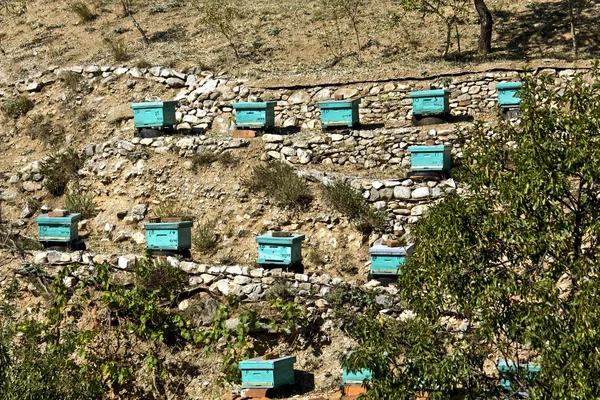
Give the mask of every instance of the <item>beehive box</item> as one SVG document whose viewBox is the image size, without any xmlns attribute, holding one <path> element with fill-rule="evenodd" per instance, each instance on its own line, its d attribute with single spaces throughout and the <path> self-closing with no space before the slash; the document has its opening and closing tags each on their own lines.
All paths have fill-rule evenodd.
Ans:
<svg viewBox="0 0 600 400">
<path fill-rule="evenodd" d="M 371 268 L 370 272 L 372 276 L 389 275 L 397 275 L 400 266 L 406 262 L 406 258 L 412 253 L 413 243 L 406 246 L 396 247 L 390 247 L 378 244 L 370 248 L 369 252 L 371 256 Z"/>
<path fill-rule="evenodd" d="M 189 250 L 191 247 L 191 229 L 194 224 L 190 221 L 181 221 L 177 222 L 169 222 L 147 223 L 143 225 L 146 231 L 146 248 L 153 250 L 163 250 L 176 251 Z"/>
<path fill-rule="evenodd" d="M 432 146 L 411 146 L 409 149 L 411 160 L 411 171 L 415 172 L 420 171 L 448 171 L 451 167 L 451 145 L 436 145 Z"/>
<path fill-rule="evenodd" d="M 293 367 L 296 360 L 296 356 L 288 356 L 267 360 L 260 357 L 250 359 L 239 362 L 239 368 L 242 373 L 242 389 L 260 388 L 264 389 L 277 388 L 284 385 L 294 385 L 294 371 Z"/>
<path fill-rule="evenodd" d="M 362 99 L 358 98 L 357 99 L 339 100 L 323 101 L 318 103 L 321 114 L 321 121 L 322 127 L 330 127 L 343 126 L 352 127 L 359 124 L 359 105 Z"/>
<path fill-rule="evenodd" d="M 413 115 L 441 115 L 450 113 L 449 99 L 450 91 L 442 89 L 436 90 L 416 91 L 409 93 L 412 100 Z"/>
<path fill-rule="evenodd" d="M 167 127 L 171 128 L 175 126 L 177 122 L 176 121 L 175 111 L 178 103 L 177 101 L 166 101 L 162 102 L 155 102 L 133 103 L 131 106 L 134 116 L 134 124 L 135 128 L 150 128 L 155 127 L 162 128 Z"/>
<path fill-rule="evenodd" d="M 358 386 L 362 386 L 364 380 L 368 380 L 372 379 L 372 374 L 371 370 L 367 369 L 362 369 L 358 371 L 350 372 L 345 367 L 342 371 L 342 384 L 345 385 Z"/>
<path fill-rule="evenodd" d="M 234 103 L 233 107 L 235 111 L 235 124 L 236 128 L 264 129 L 274 127 L 275 115 L 274 110 L 276 103 L 275 101 L 268 101 L 266 102 L 244 102 Z"/>
<path fill-rule="evenodd" d="M 521 101 L 521 97 L 517 95 L 517 91 L 521 88 L 523 82 L 505 82 L 496 84 L 496 88 L 498 95 L 498 103 L 501 108 L 518 108 Z"/>
<path fill-rule="evenodd" d="M 498 364 L 498 369 L 501 377 L 500 382 L 501 386 L 507 389 L 511 388 L 510 380 L 506 377 L 509 372 L 514 373 L 517 369 L 517 365 L 512 361 L 500 360 Z M 541 368 L 539 364 L 535 363 L 524 363 L 518 365 L 518 368 L 522 370 L 527 372 L 528 379 L 535 379 L 536 375 L 539 373 Z"/>
<path fill-rule="evenodd" d="M 70 243 L 78 239 L 78 223 L 82 216 L 78 213 L 71 213 L 61 217 L 51 217 L 47 214 L 44 214 L 36 218 L 36 222 L 38 226 L 38 239 L 41 243 L 48 242 L 59 242 Z"/>
<path fill-rule="evenodd" d="M 258 244 L 258 264 L 270 264 L 286 266 L 292 265 L 302 260 L 301 247 L 301 242 L 305 240 L 305 235 L 301 234 L 293 234 L 289 237 L 275 237 L 271 234 L 257 236 L 256 240 Z"/>
</svg>

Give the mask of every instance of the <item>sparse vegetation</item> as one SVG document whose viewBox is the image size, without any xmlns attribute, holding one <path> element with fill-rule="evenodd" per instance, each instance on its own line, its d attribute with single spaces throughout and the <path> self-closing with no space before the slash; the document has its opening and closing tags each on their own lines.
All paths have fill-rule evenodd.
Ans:
<svg viewBox="0 0 600 400">
<path fill-rule="evenodd" d="M 26 114 L 34 108 L 34 104 L 32 100 L 26 95 L 23 94 L 16 97 L 4 100 L 1 109 L 5 117 L 15 119 Z"/>
<path fill-rule="evenodd" d="M 204 152 L 196 154 L 192 158 L 192 171 L 197 173 L 199 169 L 209 166 L 218 161 L 222 166 L 231 167 L 239 165 L 239 159 L 230 152 L 226 151 L 218 154 L 211 152 Z"/>
<path fill-rule="evenodd" d="M 82 94 L 86 94 L 90 91 L 90 87 L 85 79 L 82 75 L 72 71 L 63 71 L 59 76 L 62 86 L 70 92 L 69 95 Z"/>
<path fill-rule="evenodd" d="M 104 42 L 109 49 L 115 61 L 128 61 L 131 57 L 128 47 L 122 40 L 116 40 L 105 38 Z"/>
<path fill-rule="evenodd" d="M 152 213 L 154 217 L 159 219 L 166 218 L 171 218 L 176 217 L 181 215 L 181 209 L 179 205 L 176 201 L 170 199 L 166 199 L 161 201 L 158 205 L 152 207 Z"/>
<path fill-rule="evenodd" d="M 200 21 L 207 29 L 217 32 L 225 38 L 232 49 L 237 59 L 241 58 L 240 47 L 240 40 L 238 30 L 238 26 L 236 22 L 239 16 L 239 9 L 233 1 L 229 0 L 205 0 L 201 2 L 196 0 L 201 14 Z"/>
<path fill-rule="evenodd" d="M 313 197 L 309 187 L 305 179 L 299 177 L 294 168 L 284 162 L 276 161 L 272 161 L 265 164 L 255 166 L 250 177 L 244 180 L 244 184 L 253 192 L 260 192 L 265 194 L 274 200 L 276 204 L 283 208 L 296 209 L 306 207 L 312 201 Z"/>
<path fill-rule="evenodd" d="M 358 231 L 365 233 L 369 233 L 374 230 L 381 231 L 385 229 L 387 221 L 386 216 L 367 203 L 360 193 L 351 187 L 348 183 L 339 180 L 327 185 L 323 185 L 322 190 L 326 201 L 336 210 L 348 218 Z"/>
<path fill-rule="evenodd" d="M 34 116 L 28 117 L 24 128 L 29 137 L 32 139 L 40 140 L 50 146 L 58 146 L 65 142 L 65 130 L 63 125 L 53 122 L 49 116 L 39 115 L 32 115 Z"/>
<path fill-rule="evenodd" d="M 94 20 L 98 16 L 92 10 L 86 2 L 82 1 L 75 1 L 70 3 L 69 7 L 70 11 L 71 11 L 78 15 L 82 22 L 89 22 Z"/>
<path fill-rule="evenodd" d="M 211 221 L 207 221 L 202 223 L 198 223 L 193 236 L 192 240 L 194 248 L 201 253 L 205 254 L 209 254 L 214 253 L 218 245 L 218 238 L 215 231 L 215 223 Z"/>
<path fill-rule="evenodd" d="M 44 178 L 43 187 L 51 194 L 55 196 L 62 196 L 65 192 L 69 183 L 78 179 L 77 171 L 81 168 L 83 161 L 78 154 L 72 147 L 64 151 L 57 151 L 50 154 L 40 165 L 40 172 Z"/>
<path fill-rule="evenodd" d="M 72 212 L 80 213 L 82 218 L 89 218 L 95 215 L 96 211 L 95 197 L 96 197 L 94 193 L 79 186 L 79 184 L 70 184 L 65 194 L 65 208 Z"/>
</svg>

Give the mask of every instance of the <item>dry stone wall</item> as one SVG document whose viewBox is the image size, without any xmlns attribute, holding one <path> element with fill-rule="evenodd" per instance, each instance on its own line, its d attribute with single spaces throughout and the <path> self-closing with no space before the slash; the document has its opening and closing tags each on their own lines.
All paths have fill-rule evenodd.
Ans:
<svg viewBox="0 0 600 400">
<path fill-rule="evenodd" d="M 497 102 L 496 83 L 504 81 L 518 80 L 519 71 L 507 71 L 476 73 L 454 77 L 392 80 L 384 82 L 367 82 L 291 88 L 259 87 L 248 80 L 209 71 L 192 70 L 185 73 L 168 68 L 157 67 L 147 68 L 103 66 L 92 65 L 61 68 L 54 66 L 12 83 L 13 90 L 32 93 L 42 91 L 44 87 L 56 83 L 65 72 L 80 74 L 91 85 L 111 86 L 124 84 L 129 88 L 135 87 L 138 82 L 143 81 L 162 85 L 166 88 L 178 89 L 175 99 L 180 101 L 177 111 L 178 129 L 199 128 L 223 133 L 232 130 L 234 118 L 232 103 L 260 99 L 277 101 L 276 112 L 276 125 L 280 127 L 299 127 L 305 130 L 320 129 L 319 101 L 331 99 L 335 95 L 342 95 L 346 98 L 361 97 L 360 117 L 362 125 L 376 124 L 399 125 L 408 124 L 411 118 L 412 109 L 409 95 L 410 91 L 437 88 L 446 88 L 452 92 L 450 103 L 451 113 L 456 116 L 465 115 L 479 116 L 485 114 L 496 113 Z M 546 68 L 536 73 L 557 76 L 559 87 L 575 73 L 575 69 L 558 69 Z M 154 101 L 158 98 L 139 98 L 134 101 Z M 10 95 L 10 91 L 0 91 L 0 97 Z"/>
</svg>

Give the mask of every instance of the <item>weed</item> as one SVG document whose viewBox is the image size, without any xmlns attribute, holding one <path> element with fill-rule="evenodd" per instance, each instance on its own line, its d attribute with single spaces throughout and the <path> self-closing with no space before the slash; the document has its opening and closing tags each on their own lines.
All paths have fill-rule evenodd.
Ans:
<svg viewBox="0 0 600 400">
<path fill-rule="evenodd" d="M 341 181 L 336 181 L 331 184 L 322 186 L 324 196 L 326 200 L 333 208 L 347 217 L 354 225 L 357 230 L 364 233 L 369 233 L 374 230 L 382 231 L 386 226 L 386 216 L 368 204 L 358 191 L 354 190 L 348 183 Z"/>
<path fill-rule="evenodd" d="M 166 13 L 166 9 L 161 6 L 156 5 L 152 6 L 148 10 L 150 14 Z"/>
<path fill-rule="evenodd" d="M 107 46 L 111 52 L 113 57 L 115 61 L 127 61 L 131 56 L 128 49 L 127 45 L 121 40 L 112 40 L 108 38 L 105 38 L 104 41 Z"/>
<path fill-rule="evenodd" d="M 84 189 L 77 184 L 69 185 L 69 186 L 65 194 L 65 206 L 70 212 L 80 213 L 82 218 L 89 218 L 95 215 L 96 211 L 96 205 L 94 201 L 96 195 L 92 192 Z"/>
<path fill-rule="evenodd" d="M 75 118 L 75 123 L 77 127 L 86 131 L 90 126 L 90 120 L 93 118 L 95 111 L 89 108 L 81 108 L 78 112 Z"/>
<path fill-rule="evenodd" d="M 143 265 L 136 273 L 140 286 L 147 290 L 152 292 L 158 290 L 160 291 L 160 296 L 166 298 L 170 298 L 172 294 L 179 291 L 188 281 L 188 275 L 182 270 L 173 266 L 167 259 L 154 259 Z"/>
<path fill-rule="evenodd" d="M 272 301 L 279 299 L 290 300 L 294 297 L 290 292 L 285 279 L 280 278 L 276 278 L 271 286 L 265 294 L 267 300 Z"/>
<path fill-rule="evenodd" d="M 40 172 L 45 178 L 43 186 L 51 195 L 60 196 L 64 194 L 70 181 L 77 180 L 77 171 L 81 168 L 83 161 L 78 154 L 72 147 L 63 152 L 55 152 L 49 155 L 40 165 Z"/>
<path fill-rule="evenodd" d="M 281 34 L 281 29 L 276 27 L 269 27 L 267 30 L 267 34 L 270 36 L 275 37 L 279 36 L 280 32 Z"/>
<path fill-rule="evenodd" d="M 215 223 L 211 221 L 207 221 L 199 224 L 193 237 L 193 244 L 196 249 L 200 252 L 204 254 L 209 254 L 214 252 L 218 244 L 218 240 L 217 236 L 215 232 Z"/>
<path fill-rule="evenodd" d="M 322 266 L 326 264 L 326 262 L 319 251 L 315 249 L 311 249 L 308 253 L 307 255 L 307 259 L 309 263 L 315 266 Z"/>
<path fill-rule="evenodd" d="M 286 163 L 278 161 L 271 161 L 270 163 L 255 166 L 251 176 L 243 181 L 249 188 L 252 192 L 261 192 L 271 196 L 276 203 L 281 207 L 295 209 L 305 207 L 311 202 L 313 197 L 307 183 L 303 178 L 299 177 L 294 169 Z"/>
<path fill-rule="evenodd" d="M 138 59 L 135 63 L 136 68 L 145 69 L 149 68 L 153 65 L 144 59 Z"/>
<path fill-rule="evenodd" d="M 64 71 L 58 76 L 61 82 L 63 87 L 68 90 L 71 94 L 86 93 L 90 92 L 90 88 L 86 81 L 81 74 L 71 71 Z"/>
<path fill-rule="evenodd" d="M 168 199 L 162 201 L 155 207 L 153 207 L 152 211 L 155 218 L 160 218 L 158 219 L 167 218 L 171 218 L 180 215 L 180 209 L 179 205 L 175 201 Z"/>
<path fill-rule="evenodd" d="M 30 138 L 42 141 L 43 142 L 50 146 L 57 146 L 64 142 L 65 134 L 65 130 L 62 125 L 53 123 L 48 116 L 34 115 L 28 119 L 24 127 L 25 130 Z"/>
<path fill-rule="evenodd" d="M 4 101 L 1 108 L 3 114 L 8 118 L 17 118 L 25 114 L 34 108 L 34 104 L 32 100 L 24 94 L 18 96 Z"/>
<path fill-rule="evenodd" d="M 82 22 L 89 22 L 95 19 L 97 16 L 84 1 L 75 1 L 69 5 L 69 9 L 73 12 L 78 15 Z"/>
<path fill-rule="evenodd" d="M 113 32 L 117 34 L 122 34 L 130 30 L 129 29 L 121 26 L 120 26 L 113 29 Z"/>
<path fill-rule="evenodd" d="M 211 166 L 214 162 L 218 162 L 224 166 L 229 167 L 237 166 L 239 163 L 239 159 L 234 156 L 231 152 L 225 152 L 218 154 L 207 152 L 204 152 L 197 154 L 192 157 L 192 171 L 197 173 L 200 168 Z"/>
</svg>

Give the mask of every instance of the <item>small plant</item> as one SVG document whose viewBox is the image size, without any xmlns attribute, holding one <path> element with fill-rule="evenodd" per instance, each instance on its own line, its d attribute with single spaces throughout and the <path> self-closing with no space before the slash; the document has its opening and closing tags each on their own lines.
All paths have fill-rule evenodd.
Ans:
<svg viewBox="0 0 600 400">
<path fill-rule="evenodd" d="M 113 57 L 115 61 L 127 61 L 131 56 L 128 49 L 127 45 L 121 40 L 112 40 L 108 38 L 105 38 L 104 41 L 107 46 L 111 52 Z"/>
<path fill-rule="evenodd" d="M 269 27 L 267 30 L 267 34 L 270 36 L 275 37 L 279 36 L 280 32 L 281 34 L 281 29 L 276 27 Z"/>
<path fill-rule="evenodd" d="M 73 12 L 78 15 L 82 22 L 89 22 L 95 19 L 97 16 L 84 1 L 75 1 L 69 5 L 69 9 Z"/>
<path fill-rule="evenodd" d="M 75 119 L 75 123 L 77 126 L 77 128 L 82 129 L 86 131 L 90 126 L 90 122 L 93 117 L 95 113 L 93 109 L 87 108 L 81 108 L 77 113 Z"/>
<path fill-rule="evenodd" d="M 231 152 L 227 151 L 225 151 L 218 156 L 218 160 L 217 160 L 221 165 L 231 167 L 237 166 L 239 163 L 239 159 L 232 154 Z"/>
<path fill-rule="evenodd" d="M 158 290 L 160 297 L 169 298 L 183 287 L 188 281 L 188 276 L 184 271 L 174 266 L 164 258 L 150 260 L 141 267 L 136 273 L 139 285 L 148 291 L 153 292 Z"/>
<path fill-rule="evenodd" d="M 197 154 L 192 157 L 192 171 L 197 173 L 200 168 L 211 166 L 214 162 L 218 162 L 224 166 L 237 166 L 239 163 L 239 159 L 234 156 L 231 152 L 224 152 L 220 154 L 217 154 L 209 152 L 203 152 L 198 154 Z"/>
<path fill-rule="evenodd" d="M 138 59 L 135 63 L 136 68 L 145 69 L 149 68 L 153 65 L 151 63 L 144 59 Z"/>
<path fill-rule="evenodd" d="M 200 252 L 204 254 L 209 254 L 214 252 L 218 244 L 218 240 L 217 236 L 215 232 L 215 223 L 211 221 L 207 221 L 199 224 L 193 237 L 193 244 L 195 248 Z"/>
<path fill-rule="evenodd" d="M 65 135 L 65 130 L 62 125 L 53 123 L 49 116 L 35 115 L 27 119 L 27 121 L 24 128 L 30 138 L 42 141 L 43 142 L 50 146 L 56 146 L 64 143 Z"/>
<path fill-rule="evenodd" d="M 58 76 L 61 82 L 63 87 L 68 90 L 72 94 L 85 93 L 89 92 L 90 88 L 86 81 L 81 74 L 71 71 L 64 71 Z"/>
<path fill-rule="evenodd" d="M 271 161 L 269 163 L 255 166 L 251 176 L 244 180 L 244 184 L 248 186 L 251 191 L 264 193 L 271 197 L 280 206 L 286 208 L 295 209 L 305 207 L 311 202 L 313 197 L 307 183 L 303 178 L 299 177 L 294 169 L 286 163 L 278 161 Z"/>
<path fill-rule="evenodd" d="M 155 5 L 153 6 L 151 6 L 148 11 L 149 11 L 150 14 L 165 13 L 166 13 L 166 9 L 161 6 Z"/>
<path fill-rule="evenodd" d="M 16 97 L 9 99 L 5 100 L 1 108 L 3 114 L 8 118 L 13 118 L 15 119 L 25 114 L 34 108 L 34 104 L 32 100 L 27 96 L 22 94 Z"/>
<path fill-rule="evenodd" d="M 69 183 L 78 178 L 77 171 L 81 168 L 83 161 L 72 147 L 63 152 L 55 152 L 51 154 L 41 163 L 40 172 L 45 178 L 43 186 L 50 193 L 55 196 L 60 196 L 64 194 Z"/>
<path fill-rule="evenodd" d="M 386 216 L 368 204 L 358 191 L 354 190 L 348 183 L 341 181 L 337 181 L 329 185 L 322 185 L 323 193 L 326 200 L 333 208 L 347 217 L 354 225 L 357 230 L 364 233 L 369 233 L 374 230 L 380 231 L 385 229 L 387 221 Z"/>
<path fill-rule="evenodd" d="M 70 212 L 80 213 L 82 218 L 89 218 L 95 215 L 96 211 L 96 205 L 94 201 L 96 195 L 92 192 L 84 189 L 77 184 L 69 185 L 69 186 L 65 194 L 65 206 Z"/>
<path fill-rule="evenodd" d="M 274 301 L 278 299 L 291 300 L 294 296 L 290 292 L 285 279 L 280 278 L 276 278 L 276 279 L 268 290 L 265 294 L 266 295 L 266 299 L 270 301 Z"/>
<path fill-rule="evenodd" d="M 237 20 L 240 14 L 237 3 L 227 0 L 206 0 L 202 2 L 198 1 L 201 15 L 200 22 L 210 30 L 217 32 L 227 40 L 237 59 L 241 57 L 240 50 L 240 43 Z"/>
<path fill-rule="evenodd" d="M 177 202 L 167 199 L 160 202 L 157 206 L 152 208 L 152 212 L 154 217 L 159 219 L 168 218 L 172 218 L 180 215 L 180 208 Z"/>
</svg>

